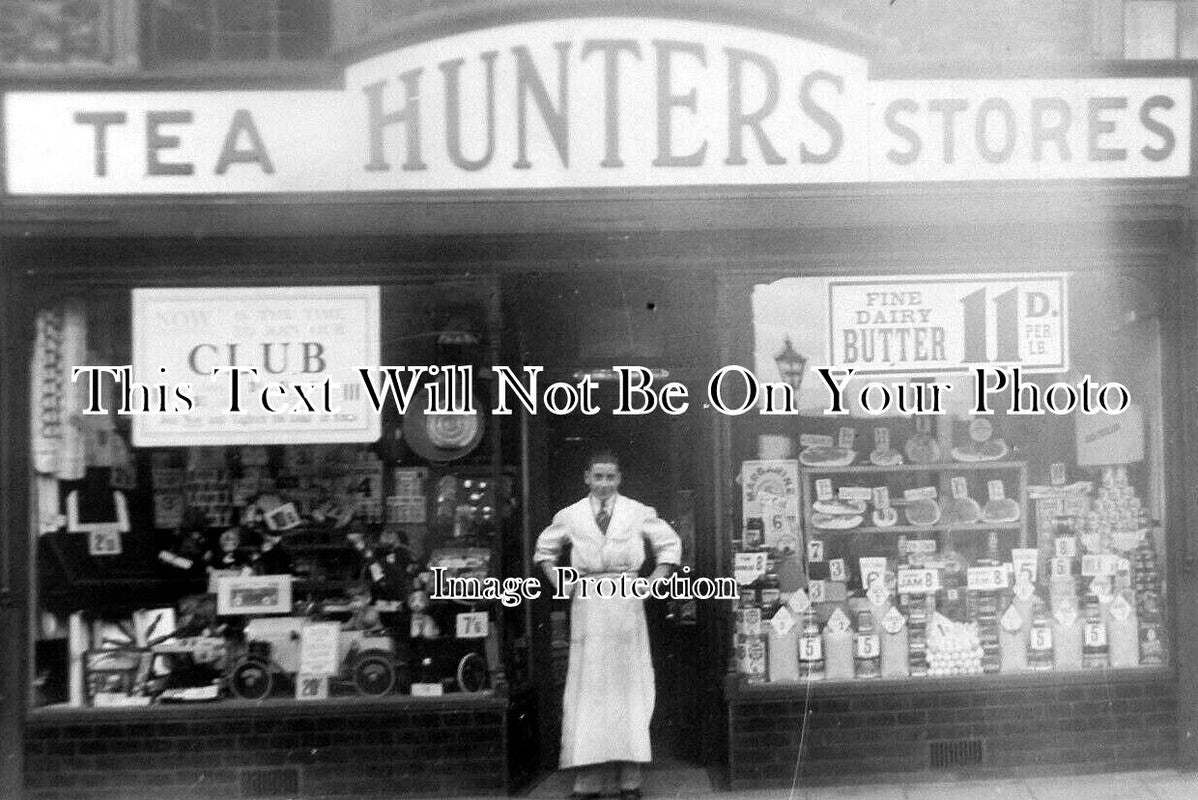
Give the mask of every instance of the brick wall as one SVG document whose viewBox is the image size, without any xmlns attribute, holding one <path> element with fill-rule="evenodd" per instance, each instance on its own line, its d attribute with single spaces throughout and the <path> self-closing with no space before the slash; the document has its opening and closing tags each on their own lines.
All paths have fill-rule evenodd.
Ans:
<svg viewBox="0 0 1198 800">
<path fill-rule="evenodd" d="M 940 774 L 929 762 L 932 742 L 978 741 L 980 746 L 965 746 L 981 759 L 972 767 L 945 769 L 965 775 L 1010 775 L 1015 767 L 1021 773 L 1156 768 L 1176 764 L 1176 685 L 1166 673 L 1153 677 L 1110 674 L 1101 676 L 1022 676 L 1005 680 L 920 681 L 918 687 L 908 683 L 878 683 L 852 691 L 818 684 L 806 698 L 803 687 L 746 687 L 731 682 L 725 691 L 729 707 L 729 777 L 733 788 L 790 786 L 795 778 L 812 783 L 841 783 L 878 778 L 882 774 Z"/>
<path fill-rule="evenodd" d="M 295 797 L 303 799 L 506 794 L 509 789 L 507 754 L 509 712 L 507 698 L 454 698 L 440 700 L 403 698 L 370 704 L 356 699 L 311 705 L 241 705 L 232 701 L 214 705 L 143 710 L 89 710 L 37 713 L 26 722 L 26 800 L 139 800 Z"/>
</svg>

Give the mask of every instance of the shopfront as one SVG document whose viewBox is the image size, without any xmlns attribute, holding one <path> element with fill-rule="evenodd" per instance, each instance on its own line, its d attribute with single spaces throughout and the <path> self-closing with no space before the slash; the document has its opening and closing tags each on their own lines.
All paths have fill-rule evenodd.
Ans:
<svg viewBox="0 0 1198 800">
<path fill-rule="evenodd" d="M 566 605 L 430 599 L 433 568 L 470 578 L 533 576 L 532 542 L 557 509 L 582 496 L 581 467 L 591 447 L 612 446 L 624 457 L 625 489 L 673 523 L 694 574 L 737 579 L 740 600 L 651 603 L 658 704 L 652 735 L 657 758 L 709 767 L 735 788 L 916 773 L 1139 768 L 1193 763 L 1192 574 L 1195 303 L 1190 75 L 1144 68 L 1086 75 L 908 74 L 836 35 L 714 13 L 701 20 L 627 16 L 474 20 L 439 39 L 391 41 L 311 85 L 165 86 L 118 80 L 86 91 L 35 85 L 3 87 L 3 200 L 5 476 L 5 629 L 18 657 L 5 660 L 4 742 L 23 743 L 5 778 L 31 797 L 313 797 L 512 792 L 555 763 L 568 627 Z M 419 402 L 399 413 L 358 367 L 439 365 L 442 397 L 470 398 L 474 413 L 445 416 Z M 688 391 L 687 411 L 617 415 L 619 365 L 641 365 L 655 389 L 672 380 Z M 64 367 L 129 364 L 144 393 L 103 378 L 95 398 Z M 539 368 L 535 413 L 507 394 L 498 366 Z M 598 414 L 568 407 L 569 387 L 590 380 Z M 225 366 L 259 370 L 240 381 L 207 373 Z M 235 387 L 248 411 L 228 409 Z"/>
</svg>

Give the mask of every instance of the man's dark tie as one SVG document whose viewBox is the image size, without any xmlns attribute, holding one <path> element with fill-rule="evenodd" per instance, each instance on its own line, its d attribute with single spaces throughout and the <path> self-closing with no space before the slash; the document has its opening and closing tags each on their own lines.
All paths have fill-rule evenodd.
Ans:
<svg viewBox="0 0 1198 800">
<path fill-rule="evenodd" d="M 611 515 L 605 502 L 596 516 L 596 522 L 600 530 L 605 534 L 610 523 Z"/>
</svg>

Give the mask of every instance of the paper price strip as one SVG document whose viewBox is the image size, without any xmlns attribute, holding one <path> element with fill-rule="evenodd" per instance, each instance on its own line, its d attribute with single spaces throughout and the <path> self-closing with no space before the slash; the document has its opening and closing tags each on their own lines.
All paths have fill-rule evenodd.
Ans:
<svg viewBox="0 0 1198 800">
<path fill-rule="evenodd" d="M 486 611 L 460 613 L 456 615 L 456 624 L 455 628 L 456 638 L 463 639 L 479 639 L 487 637 L 489 630 L 488 615 Z"/>
<path fill-rule="evenodd" d="M 967 589 L 973 591 L 998 591 L 1008 588 L 1008 572 L 1005 567 L 972 567 L 967 570 Z"/>
<path fill-rule="evenodd" d="M 767 554 L 763 552 L 754 552 L 750 553 L 737 553 L 734 557 L 734 576 L 738 585 L 749 585 L 764 575 L 767 563 Z"/>
<path fill-rule="evenodd" d="M 934 569 L 899 569 L 897 575 L 897 594 L 924 594 L 933 593 L 940 590 L 940 580 L 939 571 Z"/>
</svg>

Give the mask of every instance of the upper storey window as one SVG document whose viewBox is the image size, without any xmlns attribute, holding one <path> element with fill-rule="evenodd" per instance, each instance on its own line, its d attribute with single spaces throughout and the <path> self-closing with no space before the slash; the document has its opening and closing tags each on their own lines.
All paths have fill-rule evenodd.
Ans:
<svg viewBox="0 0 1198 800">
<path fill-rule="evenodd" d="M 251 62 L 313 60 L 323 58 L 328 52 L 330 33 L 329 0 L 147 0 L 143 5 L 143 56 L 146 66 L 163 66 L 201 62 Z"/>
</svg>

